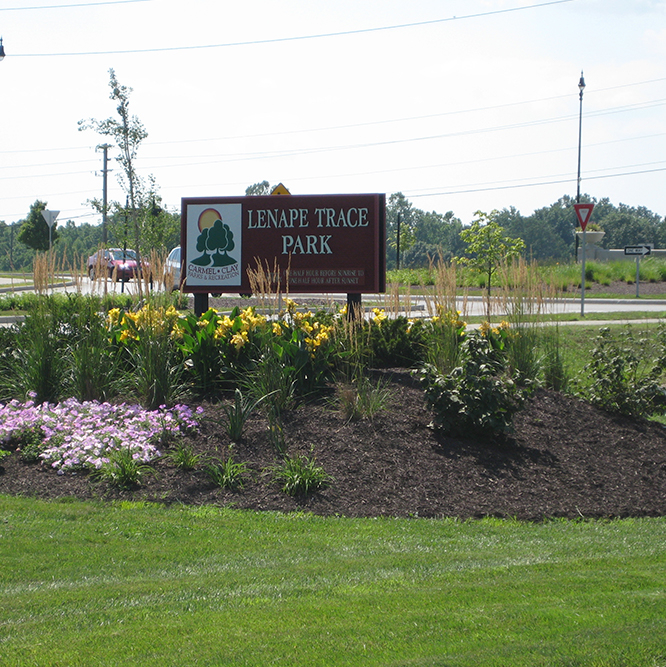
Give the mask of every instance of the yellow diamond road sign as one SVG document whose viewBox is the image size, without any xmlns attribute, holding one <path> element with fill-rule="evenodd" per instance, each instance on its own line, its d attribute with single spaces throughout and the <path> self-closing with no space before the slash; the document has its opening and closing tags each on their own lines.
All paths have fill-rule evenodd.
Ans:
<svg viewBox="0 0 666 667">
<path fill-rule="evenodd" d="M 291 194 L 287 188 L 281 183 L 280 183 L 272 190 L 271 195 L 289 195 Z"/>
</svg>

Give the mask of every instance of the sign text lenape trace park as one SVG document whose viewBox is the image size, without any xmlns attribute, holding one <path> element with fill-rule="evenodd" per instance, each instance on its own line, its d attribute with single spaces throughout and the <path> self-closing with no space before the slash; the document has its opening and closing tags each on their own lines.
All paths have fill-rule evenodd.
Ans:
<svg viewBox="0 0 666 667">
<path fill-rule="evenodd" d="M 272 288 L 293 292 L 372 293 L 385 291 L 385 247 L 386 241 L 385 194 L 351 194 L 347 195 L 312 195 L 182 198 L 181 240 L 183 265 L 181 278 L 185 278 L 184 291 L 193 293 L 212 292 L 232 292 L 249 293 L 252 288 L 247 273 L 260 271 L 273 278 Z"/>
</svg>

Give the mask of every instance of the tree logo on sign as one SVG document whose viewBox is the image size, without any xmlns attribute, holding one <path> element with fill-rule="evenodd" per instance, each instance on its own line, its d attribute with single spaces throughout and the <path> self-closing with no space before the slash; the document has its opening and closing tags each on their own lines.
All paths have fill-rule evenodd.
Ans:
<svg viewBox="0 0 666 667">
<path fill-rule="evenodd" d="M 197 239 L 196 250 L 202 254 L 190 263 L 200 266 L 225 267 L 239 262 L 227 253 L 234 251 L 235 246 L 233 233 L 228 225 L 224 223 L 220 214 L 216 209 L 208 208 L 199 215 L 198 225 L 201 232 Z"/>
</svg>

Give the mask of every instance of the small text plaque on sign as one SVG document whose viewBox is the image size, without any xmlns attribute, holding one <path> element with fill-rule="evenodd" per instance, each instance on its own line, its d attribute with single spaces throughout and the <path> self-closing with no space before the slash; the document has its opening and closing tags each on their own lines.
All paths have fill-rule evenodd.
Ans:
<svg viewBox="0 0 666 667">
<path fill-rule="evenodd" d="M 386 280 L 385 251 L 386 239 L 385 194 L 347 194 L 341 195 L 313 195 L 182 198 L 181 230 L 184 288 L 185 292 L 251 292 L 248 272 L 260 268 L 271 275 L 275 286 L 294 292 L 369 293 L 384 292 Z"/>
</svg>

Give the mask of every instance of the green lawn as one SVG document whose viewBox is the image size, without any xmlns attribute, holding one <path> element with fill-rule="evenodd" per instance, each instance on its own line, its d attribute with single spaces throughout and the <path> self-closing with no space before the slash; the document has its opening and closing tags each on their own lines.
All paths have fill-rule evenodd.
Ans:
<svg viewBox="0 0 666 667">
<path fill-rule="evenodd" d="M 46 502 L 0 496 L 0 662 L 3 666 L 186 665 L 570 665 L 665 666 L 666 660 L 666 519 L 529 523 L 494 520 L 477 521 L 385 519 L 365 520 L 243 512 L 211 507 L 193 508 L 71 502 Z"/>
</svg>

